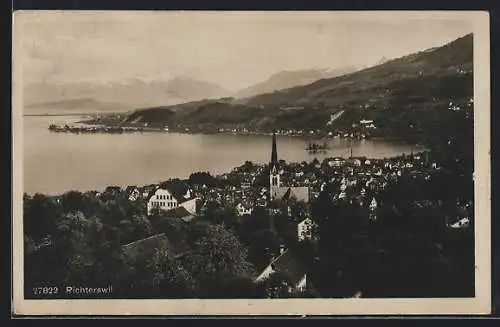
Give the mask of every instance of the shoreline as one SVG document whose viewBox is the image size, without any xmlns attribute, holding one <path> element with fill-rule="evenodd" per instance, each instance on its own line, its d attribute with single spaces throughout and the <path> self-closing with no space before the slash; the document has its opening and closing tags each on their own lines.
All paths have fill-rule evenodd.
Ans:
<svg viewBox="0 0 500 327">
<path fill-rule="evenodd" d="M 225 131 L 210 132 L 199 130 L 193 131 L 190 127 L 172 129 L 168 128 L 141 126 L 135 126 L 129 125 L 117 126 L 101 124 L 94 124 L 90 122 L 82 121 L 77 121 L 72 124 L 81 124 L 77 126 L 67 124 L 63 126 L 52 124 L 48 127 L 51 132 L 81 134 L 120 134 L 143 133 L 183 134 L 188 135 L 226 135 L 249 136 L 272 136 L 272 132 L 256 131 Z M 381 136 L 349 137 L 342 136 L 338 134 L 333 135 L 298 133 L 280 133 L 276 132 L 276 137 L 292 137 L 308 139 L 325 140 L 343 139 L 346 140 L 356 140 L 360 141 L 364 140 L 383 141 L 392 142 L 419 147 L 425 147 L 424 145 L 413 142 L 409 142 L 402 138 L 395 137 Z"/>
<path fill-rule="evenodd" d="M 271 136 L 273 132 L 259 131 L 245 131 L 246 129 L 235 131 L 235 128 L 217 128 L 213 131 L 207 131 L 199 127 L 191 127 L 178 125 L 172 128 L 168 127 L 136 126 L 138 125 L 110 122 L 108 123 L 98 122 L 94 119 L 101 119 L 96 117 L 102 115 L 99 113 L 89 113 L 87 114 L 64 114 L 59 116 L 78 116 L 82 119 L 68 123 L 67 125 L 78 125 L 73 131 L 60 128 L 57 132 L 67 132 L 77 134 L 120 134 L 143 133 L 187 134 L 216 135 L 261 136 Z M 290 133 L 280 133 L 278 129 L 276 136 L 280 137 L 287 136 L 321 141 L 338 139 L 353 140 L 364 140 L 383 141 L 396 143 L 424 149 L 428 147 L 425 141 L 411 141 L 406 137 L 389 136 L 361 134 L 365 136 L 345 136 L 345 134 L 353 133 L 340 130 L 331 135 L 327 132 L 310 134 L 303 130 Z M 120 115 L 125 114 L 122 112 L 117 112 L 112 115 Z"/>
<path fill-rule="evenodd" d="M 96 192 L 100 193 L 104 191 L 106 187 L 117 186 L 123 189 L 129 186 L 134 185 L 138 187 L 144 187 L 149 185 L 158 184 L 170 179 L 178 179 L 182 181 L 188 181 L 190 175 L 184 176 L 178 176 L 168 177 L 164 180 L 157 179 L 156 181 L 132 183 L 116 183 L 108 185 L 104 185 L 103 187 L 89 188 L 73 188 L 60 192 L 43 192 L 39 191 L 31 192 L 25 192 L 23 189 L 23 193 L 32 196 L 39 194 L 53 198 L 57 198 L 68 192 L 73 191 L 83 193 L 92 192 Z M 402 153 L 395 156 L 381 158 L 377 158 L 360 156 L 353 156 L 352 159 L 363 158 L 372 161 L 396 160 L 403 157 L 407 153 Z M 207 171 L 214 177 L 230 173 L 231 169 L 225 171 L 213 172 Z M 419 155 L 424 153 L 429 150 L 424 149 L 413 153 L 415 155 Z M 286 165 L 300 164 L 300 161 L 287 161 Z M 254 164 L 260 166 L 266 166 L 266 163 L 252 162 Z M 333 159 L 338 157 L 333 156 L 331 157 L 327 157 L 320 161 L 321 162 L 327 159 Z M 193 171 L 192 174 L 208 172 L 206 171 Z M 317 158 L 313 157 L 308 163 L 312 163 Z M 233 167 L 232 169 L 239 167 L 245 163 L 243 161 L 240 166 Z M 348 160 L 348 157 L 343 159 Z"/>
</svg>

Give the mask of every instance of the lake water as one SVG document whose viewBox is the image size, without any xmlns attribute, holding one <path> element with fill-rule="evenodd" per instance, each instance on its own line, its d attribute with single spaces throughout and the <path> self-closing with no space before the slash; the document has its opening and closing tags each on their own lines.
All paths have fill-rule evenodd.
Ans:
<svg viewBox="0 0 500 327">
<path fill-rule="evenodd" d="M 69 190 L 103 190 L 106 186 L 115 185 L 124 187 L 128 185 L 143 185 L 166 180 L 173 177 L 184 178 L 197 171 L 206 171 L 216 174 L 226 172 L 248 160 L 257 163 L 266 163 L 270 161 L 272 136 L 236 135 L 202 135 L 155 133 L 111 134 L 87 134 L 53 133 L 48 131 L 48 126 L 52 123 L 60 124 L 75 121 L 79 117 L 63 117 L 31 116 L 24 118 L 24 192 L 31 194 L 37 192 L 54 195 L 63 193 Z M 378 140 L 357 140 L 335 139 L 329 140 L 329 149 L 327 153 L 310 154 L 305 150 L 308 140 L 300 137 L 277 136 L 278 157 L 287 161 L 311 161 L 316 157 L 320 160 L 326 157 L 341 156 L 349 156 L 351 144 L 353 156 L 364 156 L 372 158 L 390 157 L 411 151 L 412 146 Z"/>
</svg>

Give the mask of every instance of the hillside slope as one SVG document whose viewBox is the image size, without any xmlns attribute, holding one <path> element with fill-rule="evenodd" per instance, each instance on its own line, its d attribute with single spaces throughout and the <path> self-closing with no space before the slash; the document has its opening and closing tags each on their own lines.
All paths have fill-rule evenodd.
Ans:
<svg viewBox="0 0 500 327">
<path fill-rule="evenodd" d="M 232 99 L 216 100 L 165 107 L 177 113 L 165 121 L 158 121 L 150 117 L 155 124 L 180 124 L 194 126 L 221 126 L 242 127 L 267 131 L 273 128 L 281 128 L 334 130 L 347 127 L 361 119 L 372 119 L 376 121 L 381 136 L 390 136 L 406 138 L 417 137 L 424 137 L 429 130 L 446 123 L 450 114 L 448 109 L 450 102 L 466 105 L 473 96 L 473 36 L 469 34 L 443 46 L 398 58 L 373 67 L 338 77 L 320 80 L 308 85 L 296 87 L 243 99 Z M 332 124 L 327 124 L 331 115 L 341 110 L 346 112 Z M 143 121 L 149 121 L 147 110 L 142 110 Z"/>
<path fill-rule="evenodd" d="M 310 69 L 312 70 L 282 71 L 271 76 L 266 80 L 236 92 L 233 96 L 236 98 L 244 98 L 266 93 L 277 91 L 293 87 L 305 85 L 312 83 L 321 79 L 331 78 L 354 72 L 356 69 L 352 67 L 347 67 L 347 68 L 328 70 L 325 69 L 321 70 Z"/>
</svg>

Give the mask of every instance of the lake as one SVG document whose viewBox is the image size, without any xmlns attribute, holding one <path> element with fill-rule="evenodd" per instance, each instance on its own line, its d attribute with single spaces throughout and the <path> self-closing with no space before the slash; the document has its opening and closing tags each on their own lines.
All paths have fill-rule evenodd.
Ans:
<svg viewBox="0 0 500 327">
<path fill-rule="evenodd" d="M 166 180 L 173 177 L 186 178 L 193 172 L 206 171 L 215 174 L 226 172 L 248 160 L 257 163 L 268 163 L 271 155 L 272 136 L 240 135 L 229 135 L 217 134 L 213 135 L 191 134 L 157 133 L 109 134 L 78 134 L 49 132 L 48 127 L 51 123 L 60 124 L 73 122 L 82 118 L 72 117 L 25 116 L 23 120 L 24 130 L 24 192 L 32 194 L 37 192 L 54 195 L 61 194 L 69 190 L 103 190 L 106 186 L 113 185 L 125 187 L 129 185 L 143 185 Z M 330 139 L 328 152 L 312 154 L 305 150 L 308 142 L 306 138 L 287 136 L 277 136 L 278 158 L 288 161 L 311 161 L 316 157 L 320 160 L 326 157 L 340 156 L 347 157 L 352 149 L 353 156 L 365 156 L 371 158 L 389 157 L 411 152 L 412 148 L 410 145 L 379 140 L 362 140 Z"/>
</svg>

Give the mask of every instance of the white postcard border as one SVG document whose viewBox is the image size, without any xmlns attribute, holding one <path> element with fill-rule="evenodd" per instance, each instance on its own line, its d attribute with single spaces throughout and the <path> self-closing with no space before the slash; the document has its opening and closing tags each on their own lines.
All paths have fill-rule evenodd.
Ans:
<svg viewBox="0 0 500 327">
<path fill-rule="evenodd" d="M 322 299 L 204 300 L 193 299 L 171 300 L 24 300 L 23 295 L 23 228 L 22 224 L 23 180 L 23 126 L 22 110 L 14 108 L 22 108 L 22 67 L 19 58 L 23 55 L 19 38 L 22 33 L 22 25 L 15 22 L 27 12 L 19 11 L 13 14 L 13 106 L 12 110 L 13 142 L 13 178 L 12 183 L 13 197 L 13 251 L 12 255 L 13 269 L 13 314 L 22 315 L 395 315 L 405 314 L 420 315 L 435 315 L 488 314 L 491 310 L 491 254 L 490 139 L 490 58 L 489 13 L 480 11 L 427 11 L 399 12 L 369 11 L 332 13 L 362 19 L 391 19 L 395 17 L 403 19 L 419 18 L 426 19 L 462 19 L 471 21 L 474 28 L 474 69 L 475 163 L 475 211 L 476 297 L 467 299 Z M 109 14 L 130 14 L 130 12 L 109 12 Z M 289 12 L 285 14 L 302 14 L 298 12 Z M 286 13 L 275 12 L 271 14 L 281 15 Z M 330 14 L 327 12 L 319 12 L 316 14 Z M 199 12 L 190 14 L 204 14 Z"/>
</svg>

